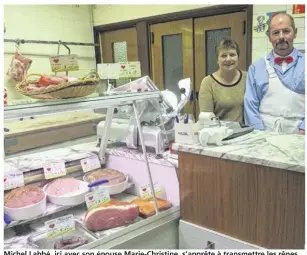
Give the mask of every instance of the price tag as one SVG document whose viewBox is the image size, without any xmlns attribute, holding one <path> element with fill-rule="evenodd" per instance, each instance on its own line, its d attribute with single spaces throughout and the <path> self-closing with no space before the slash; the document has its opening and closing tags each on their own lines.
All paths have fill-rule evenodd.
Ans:
<svg viewBox="0 0 307 255">
<path fill-rule="evenodd" d="M 73 54 L 69 55 L 63 55 L 53 56 L 49 58 L 51 66 L 52 72 L 56 72 L 73 71 L 77 71 L 79 70 L 78 59 L 76 54 Z"/>
<path fill-rule="evenodd" d="M 151 189 L 150 184 L 146 184 L 148 185 L 141 186 L 140 189 L 140 195 L 141 199 L 147 199 L 152 198 L 152 193 Z M 157 183 L 154 183 L 154 188 L 155 194 L 157 197 L 162 195 L 163 191 L 163 190 L 162 186 Z"/>
<path fill-rule="evenodd" d="M 94 191 L 86 194 L 85 197 L 85 199 L 88 210 L 90 210 L 106 203 L 110 201 L 110 196 L 108 190 L 102 189 L 98 189 Z"/>
<path fill-rule="evenodd" d="M 23 173 L 18 171 L 13 171 L 15 172 L 5 173 L 4 176 L 4 190 L 10 190 L 15 188 L 24 186 L 24 178 Z"/>
<path fill-rule="evenodd" d="M 136 61 L 132 62 L 120 62 L 120 71 L 119 78 L 137 78 L 141 77 L 141 66 L 139 61 Z"/>
<path fill-rule="evenodd" d="M 45 222 L 45 226 L 47 231 L 47 238 L 49 239 L 53 239 L 59 236 L 62 236 L 75 230 L 75 223 L 73 215 L 71 214 L 72 215 L 68 215 L 61 217 Z"/>
<path fill-rule="evenodd" d="M 101 168 L 101 164 L 99 159 L 97 155 L 93 155 L 95 156 L 91 156 L 91 157 L 80 160 L 83 171 L 83 172 L 87 172 L 93 170 Z"/>
<path fill-rule="evenodd" d="M 45 180 L 46 179 L 51 179 L 63 176 L 67 175 L 66 174 L 65 162 L 63 161 L 60 161 L 56 162 L 46 162 L 46 164 L 44 167 Z"/>
<path fill-rule="evenodd" d="M 118 63 L 111 63 L 109 64 L 97 64 L 97 71 L 101 79 L 117 79 L 119 78 L 120 70 L 120 64 Z"/>
</svg>

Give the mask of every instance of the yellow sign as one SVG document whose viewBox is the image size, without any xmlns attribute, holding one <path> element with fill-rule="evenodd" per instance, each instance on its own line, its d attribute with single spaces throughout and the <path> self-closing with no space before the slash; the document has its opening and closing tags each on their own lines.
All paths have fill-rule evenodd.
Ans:
<svg viewBox="0 0 307 255">
<path fill-rule="evenodd" d="M 45 226 L 47 231 L 47 238 L 49 239 L 53 239 L 57 237 L 65 235 L 68 233 L 75 231 L 75 225 L 74 216 L 72 215 L 67 215 L 62 217 L 61 217 L 45 222 Z"/>
<path fill-rule="evenodd" d="M 79 70 L 78 59 L 76 54 L 73 54 L 69 55 L 63 55 L 53 56 L 49 58 L 52 70 L 52 72 L 60 72 L 73 71 L 77 71 Z"/>
</svg>

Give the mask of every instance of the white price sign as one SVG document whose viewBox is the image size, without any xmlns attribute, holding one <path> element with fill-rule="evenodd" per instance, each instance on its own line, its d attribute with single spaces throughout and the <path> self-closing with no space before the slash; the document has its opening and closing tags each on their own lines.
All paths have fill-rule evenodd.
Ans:
<svg viewBox="0 0 307 255">
<path fill-rule="evenodd" d="M 108 191 L 104 189 L 98 189 L 94 191 L 86 194 L 85 197 L 85 199 L 88 210 L 90 210 L 106 203 L 110 201 L 110 196 Z"/>
<path fill-rule="evenodd" d="M 24 177 L 22 172 L 16 171 L 15 172 L 5 173 L 4 176 L 4 190 L 10 190 L 15 188 L 24 186 Z"/>
<path fill-rule="evenodd" d="M 47 238 L 50 239 L 54 239 L 55 237 L 62 236 L 66 234 L 75 230 L 75 223 L 73 215 L 68 215 L 61 217 L 45 222 L 45 227 L 47 231 Z"/>
<path fill-rule="evenodd" d="M 58 161 L 56 162 L 46 162 L 44 169 L 45 179 L 51 179 L 59 177 L 64 176 L 66 175 L 66 171 L 65 162 L 63 161 Z"/>
<path fill-rule="evenodd" d="M 49 58 L 52 70 L 52 72 L 56 72 L 73 71 L 77 71 L 79 70 L 78 59 L 76 54 L 73 54 L 69 55 L 63 55 L 53 56 Z"/>
<path fill-rule="evenodd" d="M 135 61 L 133 62 L 123 62 L 119 63 L 120 65 L 120 78 L 137 78 L 141 77 L 141 66 L 139 61 Z"/>
<path fill-rule="evenodd" d="M 152 198 L 152 193 L 151 189 L 150 184 L 146 184 L 148 185 L 141 186 L 139 191 L 140 193 L 141 200 L 142 199 L 147 199 Z M 161 196 L 163 192 L 163 188 L 159 183 L 155 183 L 154 186 L 154 191 L 156 196 Z"/>
<path fill-rule="evenodd" d="M 99 159 L 97 155 L 93 155 L 95 156 L 91 156 L 91 157 L 80 160 L 83 171 L 83 172 L 87 172 L 93 170 L 101 168 L 101 164 Z"/>
<path fill-rule="evenodd" d="M 97 64 L 97 71 L 101 79 L 119 79 L 120 71 L 120 64 L 118 63 L 110 63 L 106 64 Z"/>
</svg>

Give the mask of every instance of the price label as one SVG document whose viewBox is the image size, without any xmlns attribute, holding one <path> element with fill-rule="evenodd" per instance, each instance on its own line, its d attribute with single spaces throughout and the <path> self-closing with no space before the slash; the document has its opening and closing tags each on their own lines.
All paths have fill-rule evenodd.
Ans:
<svg viewBox="0 0 307 255">
<path fill-rule="evenodd" d="M 141 66 L 139 61 L 136 61 L 132 62 L 123 62 L 119 63 L 120 65 L 120 71 L 119 78 L 137 78 L 141 77 Z"/>
<path fill-rule="evenodd" d="M 148 199 L 152 198 L 152 193 L 151 189 L 150 184 L 146 184 L 148 185 L 141 186 L 140 189 L 140 195 L 141 199 Z M 162 195 L 163 193 L 163 188 L 160 184 L 156 183 L 154 183 L 154 190 L 155 194 L 157 197 Z"/>
<path fill-rule="evenodd" d="M 93 155 L 95 156 L 91 156 L 91 157 L 80 160 L 83 171 L 83 172 L 87 172 L 93 170 L 101 168 L 101 164 L 99 159 L 97 155 Z"/>
<path fill-rule="evenodd" d="M 44 168 L 45 179 L 51 179 L 63 176 L 67 175 L 66 174 L 65 162 L 63 161 L 60 161 L 56 162 L 47 162 Z"/>
<path fill-rule="evenodd" d="M 120 74 L 120 64 L 116 63 L 111 63 L 107 64 L 97 64 L 97 71 L 101 79 L 118 79 Z"/>
<path fill-rule="evenodd" d="M 53 239 L 59 236 L 62 236 L 75 230 L 75 223 L 73 215 L 71 214 L 72 215 L 68 215 L 61 217 L 45 222 L 45 227 L 47 231 L 47 238 L 49 239 Z"/>
<path fill-rule="evenodd" d="M 73 54 L 69 55 L 63 55 L 53 56 L 49 58 L 51 66 L 52 72 L 56 72 L 73 71 L 77 71 L 79 70 L 78 59 L 76 54 Z"/>
<path fill-rule="evenodd" d="M 15 188 L 24 186 L 24 177 L 22 172 L 16 171 L 15 172 L 11 172 L 6 174 L 5 172 L 4 177 L 4 190 L 10 190 Z"/>
<path fill-rule="evenodd" d="M 94 191 L 86 194 L 85 197 L 85 199 L 88 210 L 90 210 L 106 203 L 110 201 L 110 196 L 108 191 L 104 189 L 98 189 Z"/>
</svg>

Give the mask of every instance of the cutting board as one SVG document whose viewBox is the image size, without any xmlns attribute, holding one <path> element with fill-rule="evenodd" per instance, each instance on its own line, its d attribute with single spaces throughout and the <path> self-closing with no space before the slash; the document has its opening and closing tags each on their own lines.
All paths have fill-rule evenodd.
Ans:
<svg viewBox="0 0 307 255">
<path fill-rule="evenodd" d="M 9 154 L 50 145 L 71 140 L 74 139 L 89 136 L 96 135 L 96 126 L 100 121 L 105 120 L 105 116 L 106 115 L 92 112 L 72 112 L 46 116 L 40 116 L 33 119 L 29 118 L 7 122 L 4 122 L 4 128 L 6 128 L 10 131 L 4 132 L 5 154 Z"/>
</svg>

